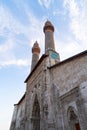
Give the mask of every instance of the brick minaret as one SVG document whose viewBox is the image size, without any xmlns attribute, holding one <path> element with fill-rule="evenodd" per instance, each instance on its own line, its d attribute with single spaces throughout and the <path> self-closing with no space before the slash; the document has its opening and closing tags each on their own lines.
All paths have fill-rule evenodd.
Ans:
<svg viewBox="0 0 87 130">
<path fill-rule="evenodd" d="M 36 42 L 38 41 L 36 41 L 33 46 L 32 49 L 32 59 L 31 72 L 37 63 L 39 59 L 40 49 L 39 44 Z"/>
<path fill-rule="evenodd" d="M 43 30 L 45 34 L 45 53 L 48 54 L 50 50 L 56 51 L 55 50 L 54 37 L 53 32 L 54 34 L 54 27 L 50 21 L 47 21 L 44 26 Z"/>
</svg>

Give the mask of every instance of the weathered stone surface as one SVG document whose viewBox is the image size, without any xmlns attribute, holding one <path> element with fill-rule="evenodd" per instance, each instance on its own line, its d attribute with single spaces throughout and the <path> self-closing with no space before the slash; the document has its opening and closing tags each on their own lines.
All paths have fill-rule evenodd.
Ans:
<svg viewBox="0 0 87 130">
<path fill-rule="evenodd" d="M 87 130 L 87 51 L 84 52 L 66 60 L 55 65 L 54 66 L 55 60 L 56 59 L 51 60 L 51 56 L 50 55 L 42 56 L 42 57 L 36 65 L 34 70 L 32 70 L 26 81 L 26 92 L 25 94 L 19 102 L 15 106 L 12 120 L 10 130 Z M 46 29 L 48 29 L 47 26 Z"/>
<path fill-rule="evenodd" d="M 80 129 L 82 130 L 86 130 L 87 126 L 86 127 L 87 115 L 87 56 L 82 56 L 82 57 L 74 59 L 62 65 L 48 69 L 49 63 L 49 57 L 45 58 L 33 73 L 31 77 L 28 79 L 26 87 L 26 94 L 24 99 L 17 105 L 15 107 L 14 113 L 10 130 L 32 130 L 34 129 L 33 122 L 32 117 L 33 119 L 33 111 L 34 103 L 36 96 L 40 107 L 40 130 L 76 130 L 75 125 L 79 123 L 80 125 Z M 70 112 L 75 114 L 71 114 L 67 112 L 71 106 L 72 110 L 73 111 Z"/>
</svg>

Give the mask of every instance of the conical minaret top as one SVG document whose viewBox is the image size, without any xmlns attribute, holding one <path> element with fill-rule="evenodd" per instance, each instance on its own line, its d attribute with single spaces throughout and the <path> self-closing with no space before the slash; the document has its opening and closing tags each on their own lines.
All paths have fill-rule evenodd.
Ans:
<svg viewBox="0 0 87 130">
<path fill-rule="evenodd" d="M 36 41 L 33 46 L 32 49 L 32 59 L 31 72 L 37 63 L 39 59 L 40 49 L 39 44 L 36 42 L 38 41 Z"/>
<path fill-rule="evenodd" d="M 51 50 L 55 51 L 55 47 L 54 38 L 53 32 L 54 34 L 54 27 L 50 21 L 46 21 L 44 26 L 43 30 L 45 34 L 45 53 L 48 54 L 50 50 L 51 52 Z"/>
</svg>

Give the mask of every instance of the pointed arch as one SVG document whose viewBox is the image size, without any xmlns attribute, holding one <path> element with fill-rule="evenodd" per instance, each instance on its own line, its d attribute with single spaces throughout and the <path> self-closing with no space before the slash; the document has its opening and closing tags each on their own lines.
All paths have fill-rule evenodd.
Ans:
<svg viewBox="0 0 87 130">
<path fill-rule="evenodd" d="M 73 108 L 75 107 L 69 106 L 67 113 L 68 119 L 68 121 L 74 120 L 78 118 L 77 115 L 77 113 L 75 109 Z"/>
<path fill-rule="evenodd" d="M 33 107 L 32 116 L 35 117 L 40 117 L 40 107 L 39 102 L 36 94 L 35 97 Z"/>
<path fill-rule="evenodd" d="M 70 130 L 81 130 L 80 127 L 79 120 L 78 119 L 78 115 L 74 107 L 70 106 L 69 107 L 67 111 L 68 120 L 70 128 Z"/>
<path fill-rule="evenodd" d="M 36 94 L 35 97 L 33 105 L 32 114 L 33 130 L 40 130 L 40 107 L 39 102 Z"/>
</svg>

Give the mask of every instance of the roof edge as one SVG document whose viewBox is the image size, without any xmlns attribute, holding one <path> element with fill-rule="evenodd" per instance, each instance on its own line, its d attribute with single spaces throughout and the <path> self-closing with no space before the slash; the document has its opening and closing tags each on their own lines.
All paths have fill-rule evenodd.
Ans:
<svg viewBox="0 0 87 130">
<path fill-rule="evenodd" d="M 19 105 L 23 100 L 25 98 L 26 92 L 24 94 L 17 104 L 14 104 L 14 106 Z"/>
<path fill-rule="evenodd" d="M 25 84 L 31 76 L 38 66 L 43 60 L 45 58 L 49 55 L 46 54 L 43 54 L 33 69 L 28 76 L 24 82 Z"/>
<path fill-rule="evenodd" d="M 87 54 L 87 50 L 84 51 L 73 56 L 69 58 L 59 62 L 59 63 L 56 64 L 50 67 L 47 67 L 50 69 L 63 64 L 72 60 L 75 58 L 82 56 Z"/>
</svg>

